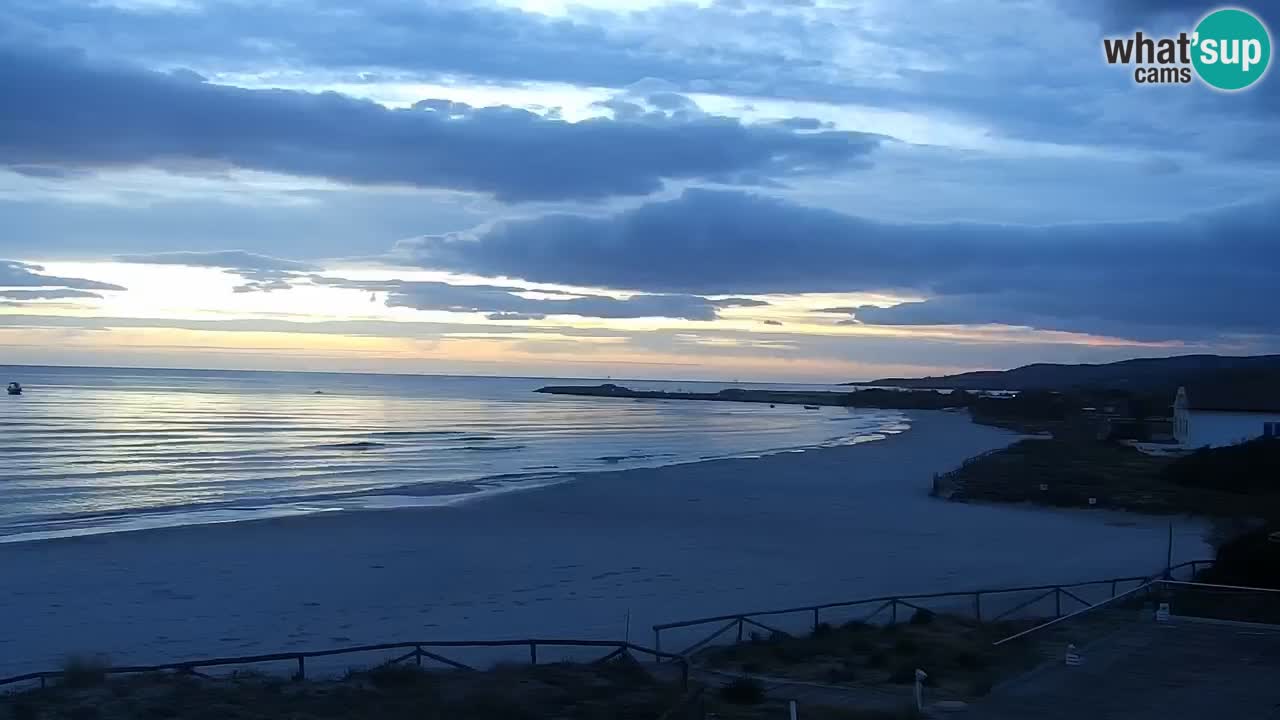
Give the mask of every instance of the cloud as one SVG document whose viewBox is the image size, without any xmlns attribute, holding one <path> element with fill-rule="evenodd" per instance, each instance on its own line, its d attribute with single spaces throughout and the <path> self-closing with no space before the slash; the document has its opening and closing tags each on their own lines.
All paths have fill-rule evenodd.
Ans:
<svg viewBox="0 0 1280 720">
<path fill-rule="evenodd" d="M 20 109 L 0 115 L 0 165 L 69 168 L 104 168 L 152 165 L 178 171 L 232 167 L 327 179 L 357 185 L 403 185 L 491 194 L 504 201 L 594 200 L 619 195 L 645 195 L 661 189 L 665 181 L 711 179 L 719 182 L 752 183 L 861 166 L 883 137 L 855 132 L 799 132 L 775 126 L 750 126 L 726 117 L 669 115 L 625 121 L 601 117 L 573 123 L 509 107 L 472 108 L 455 103 L 445 110 L 426 102 L 400 111 L 340 94 L 246 89 L 202 83 L 169 74 L 94 64 L 77 55 L 0 48 L 0 105 Z"/>
<path fill-rule="evenodd" d="M 100 299 L 104 296 L 97 293 L 83 290 L 63 289 L 28 290 L 0 289 L 0 297 L 18 301 L 80 298 L 87 299 Z"/>
<path fill-rule="evenodd" d="M 495 312 L 486 315 L 486 319 L 493 321 L 534 321 L 546 319 L 546 314 L 510 312 Z"/>
<path fill-rule="evenodd" d="M 1076 9 L 1096 13 L 1108 29 L 1132 29 L 1140 27 L 1147 27 L 1153 22 L 1171 20 L 1194 21 L 1213 9 L 1213 5 L 1202 0 L 1092 0 L 1083 4 L 1077 0 L 1058 0 L 1068 9 Z"/>
<path fill-rule="evenodd" d="M 487 2 L 416 2 L 412 0 L 373 0 L 355 5 L 335 0 L 283 0 L 267 3 L 184 2 L 162 7 L 110 2 L 88 4 L 74 0 L 17 0 L 0 19 L 0 34 L 55 45 L 80 44 L 110 56 L 140 57 L 157 64 L 254 71 L 267 67 L 310 67 L 343 73 L 359 81 L 410 74 L 414 78 L 483 78 L 505 82 L 540 81 L 619 89 L 641 78 L 662 78 L 685 88 L 694 84 L 743 92 L 794 82 L 814 82 L 827 69 L 795 55 L 808 45 L 824 51 L 834 30 L 830 23 L 813 22 L 811 6 L 792 2 L 699 5 L 672 3 L 641 11 L 584 11 L 558 18 Z"/>
<path fill-rule="evenodd" d="M 626 298 L 545 290 L 531 291 L 523 287 L 490 285 L 456 285 L 437 281 L 355 280 L 312 275 L 311 280 L 315 285 L 387 293 L 385 303 L 389 307 L 403 307 L 421 310 L 485 313 L 489 320 L 540 320 L 549 315 L 565 315 L 596 318 L 619 319 L 658 317 L 705 321 L 716 320 L 720 307 L 744 307 L 768 303 L 740 298 L 717 300 L 687 294 L 637 294 Z M 542 295 L 551 294 L 552 298 L 524 297 L 521 293 L 535 293 Z"/>
<path fill-rule="evenodd" d="M 290 260 L 239 250 L 228 251 L 180 251 L 140 254 L 124 254 L 115 256 L 117 262 L 162 265 L 175 265 L 226 269 L 246 274 L 261 272 L 265 273 L 286 271 L 297 272 L 304 272 L 316 270 L 316 266 L 303 262 Z"/>
<path fill-rule="evenodd" d="M 123 291 L 127 288 L 114 284 L 85 279 L 45 275 L 43 266 L 12 260 L 0 260 L 0 288 L 5 287 L 65 288 L 79 290 Z M 66 294 L 62 297 L 72 297 Z"/>
<path fill-rule="evenodd" d="M 1003 324 L 1149 340 L 1241 333 L 1280 334 L 1280 320 L 1274 311 L 1276 287 L 1280 287 L 1280 253 L 1274 253 L 1274 229 L 1280 222 L 1280 200 L 1230 207 L 1168 221 L 1037 226 L 960 223 L 913 224 L 881 222 L 741 192 L 690 190 L 673 201 L 655 202 L 605 218 L 562 213 L 486 226 L 475 231 L 408 240 L 400 247 L 424 267 L 489 276 L 657 293 L 709 294 L 828 292 L 880 292 L 922 295 L 930 299 L 889 308 L 826 308 L 827 313 L 855 312 L 858 321 L 885 324 Z"/>
<path fill-rule="evenodd" d="M 173 265 L 222 269 L 226 272 L 247 279 L 246 283 L 233 288 L 233 293 L 267 292 L 292 289 L 290 281 L 300 278 L 303 273 L 318 271 L 319 267 L 308 263 L 280 258 L 239 250 L 223 251 L 179 251 L 143 254 L 125 254 L 115 256 L 116 262 L 161 265 Z"/>
</svg>

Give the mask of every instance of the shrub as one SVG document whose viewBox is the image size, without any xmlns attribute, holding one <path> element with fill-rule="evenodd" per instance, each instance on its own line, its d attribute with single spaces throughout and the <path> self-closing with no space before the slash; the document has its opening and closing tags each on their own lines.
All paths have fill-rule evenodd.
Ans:
<svg viewBox="0 0 1280 720">
<path fill-rule="evenodd" d="M 857 674 L 855 670 L 851 665 L 845 664 L 843 667 L 828 669 L 827 678 L 829 682 L 834 683 L 852 682 L 857 680 Z"/>
<path fill-rule="evenodd" d="M 371 685 L 379 689 L 387 689 L 411 687 L 423 682 L 427 678 L 427 673 L 416 665 L 389 664 L 376 667 L 366 672 L 365 676 Z"/>
<path fill-rule="evenodd" d="M 732 704 L 753 705 L 762 703 L 765 698 L 765 690 L 763 684 L 753 678 L 737 678 L 720 689 L 720 695 L 723 700 Z"/>
<path fill-rule="evenodd" d="M 959 650 L 954 657 L 954 664 L 963 669 L 972 670 L 983 669 L 989 665 L 989 659 L 981 654 L 971 650 Z"/>
<path fill-rule="evenodd" d="M 1214 448 L 1204 448 L 1177 460 L 1164 468 L 1161 475 L 1165 480 L 1179 485 L 1191 487 L 1203 487 L 1230 492 L 1252 494 L 1272 493 L 1275 489 L 1274 479 L 1280 471 L 1280 439 L 1263 437 L 1236 445 Z"/>
<path fill-rule="evenodd" d="M 913 654 L 919 651 L 919 646 L 915 639 L 909 636 L 902 636 L 897 639 L 894 645 L 895 652 L 902 654 Z"/>
<path fill-rule="evenodd" d="M 971 681 L 969 688 L 969 694 L 974 697 L 983 697 L 989 694 L 993 688 L 993 680 L 989 677 L 981 677 Z"/>
<path fill-rule="evenodd" d="M 109 665 L 104 658 L 84 656 L 71 656 L 65 662 L 62 671 L 62 683 L 68 687 L 75 688 L 82 688 L 95 686 L 104 682 Z"/>
<path fill-rule="evenodd" d="M 921 608 L 916 610 L 910 619 L 910 625 L 927 625 L 933 622 L 936 616 L 934 612 L 923 608 Z"/>
<path fill-rule="evenodd" d="M 889 663 L 889 657 L 887 653 L 878 650 L 874 652 L 868 657 L 867 662 L 868 667 L 877 669 L 887 667 Z"/>
<path fill-rule="evenodd" d="M 831 635 L 833 633 L 834 629 L 832 625 L 826 622 L 815 625 L 811 635 L 816 638 L 819 638 Z"/>
<path fill-rule="evenodd" d="M 11 706 L 11 716 L 13 720 L 39 720 L 40 713 L 36 706 L 28 702 L 21 700 L 17 700 Z"/>
<path fill-rule="evenodd" d="M 889 682 L 895 684 L 914 684 L 915 680 L 915 672 L 916 668 L 910 664 L 899 664 L 891 673 L 888 679 Z"/>
</svg>

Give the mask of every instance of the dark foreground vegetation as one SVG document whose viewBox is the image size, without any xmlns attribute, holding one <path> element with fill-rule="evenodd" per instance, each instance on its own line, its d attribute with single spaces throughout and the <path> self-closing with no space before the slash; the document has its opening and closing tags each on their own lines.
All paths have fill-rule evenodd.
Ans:
<svg viewBox="0 0 1280 720">
<path fill-rule="evenodd" d="M 1068 436 L 1023 440 L 999 451 L 975 458 L 935 480 L 935 495 L 965 501 L 1024 502 L 1063 507 L 1100 507 L 1158 514 L 1179 513 L 1238 518 L 1280 517 L 1280 440 L 1261 439 L 1235 446 L 1200 450 L 1178 458 L 1148 455 L 1125 444 Z"/>
<path fill-rule="evenodd" d="M 747 720 L 786 717 L 785 703 L 764 697 L 762 686 L 746 680 L 736 688 L 703 687 L 696 684 L 686 692 L 660 671 L 628 661 L 593 664 L 508 665 L 485 671 L 427 671 L 412 665 L 393 665 L 349 673 L 340 679 L 303 681 L 249 671 L 213 678 L 191 674 L 157 673 L 112 676 L 104 672 L 106 666 L 92 661 L 70 661 L 64 679 L 47 687 L 0 695 L 0 720 L 613 720 L 689 720 L 713 716 L 729 720 Z M 823 707 L 811 704 L 805 707 L 805 720 L 893 720 L 915 716 L 903 706 L 890 710 Z"/>
<path fill-rule="evenodd" d="M 560 718 L 656 718 L 682 697 L 678 686 L 661 683 L 634 664 L 612 663 L 604 665 L 560 665 L 500 667 L 488 672 L 426 672 L 413 665 L 388 666 L 329 681 L 292 681 L 286 678 L 249 672 L 215 679 L 179 674 L 108 676 L 79 667 L 60 684 L 0 698 L 0 716 L 20 720 L 53 719 L 84 720 L 165 719 L 218 720 L 291 718 L 298 720 L 358 719 L 405 720 Z"/>
<path fill-rule="evenodd" d="M 857 687 L 913 687 L 917 668 L 927 670 L 925 685 L 952 698 L 974 698 L 986 695 L 999 680 L 1027 670 L 1042 660 L 1038 650 L 1029 644 L 1012 643 L 994 648 L 991 643 L 1037 624 L 1032 620 L 980 623 L 970 618 L 918 609 L 909 622 L 882 626 L 858 621 L 836 626 L 822 624 L 808 636 L 794 636 L 778 633 L 767 636 L 753 635 L 751 641 L 704 650 L 697 659 L 711 667 L 727 671 Z"/>
</svg>

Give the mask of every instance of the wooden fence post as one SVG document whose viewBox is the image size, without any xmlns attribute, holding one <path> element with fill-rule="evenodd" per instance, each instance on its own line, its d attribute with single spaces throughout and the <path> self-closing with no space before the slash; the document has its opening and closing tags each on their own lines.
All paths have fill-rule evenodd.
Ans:
<svg viewBox="0 0 1280 720">
<path fill-rule="evenodd" d="M 530 658 L 531 664 L 536 665 L 537 663 L 537 646 L 535 642 L 529 642 L 530 654 Z"/>
<path fill-rule="evenodd" d="M 1055 607 L 1056 617 L 1062 617 L 1061 602 L 1061 587 L 1055 587 Z"/>
<path fill-rule="evenodd" d="M 819 624 L 819 608 L 815 607 L 813 610 L 813 630 L 816 634 Z"/>
<path fill-rule="evenodd" d="M 981 593 L 976 591 L 974 596 L 975 604 L 975 616 L 977 620 L 980 624 L 982 620 L 981 601 Z"/>
<path fill-rule="evenodd" d="M 299 655 L 297 658 L 297 664 L 298 668 L 297 673 L 297 680 L 301 681 L 305 679 L 305 656 Z"/>
</svg>

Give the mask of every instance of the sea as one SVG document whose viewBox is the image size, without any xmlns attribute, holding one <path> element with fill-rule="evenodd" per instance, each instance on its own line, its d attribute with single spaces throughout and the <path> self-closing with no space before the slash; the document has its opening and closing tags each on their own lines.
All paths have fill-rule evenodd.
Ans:
<svg viewBox="0 0 1280 720">
<path fill-rule="evenodd" d="M 231 522 L 326 512 L 446 505 L 563 482 L 582 473 L 791 452 L 874 441 L 910 429 L 905 414 L 896 411 L 736 403 L 588 398 L 534 393 L 547 384 L 598 384 L 602 380 L 374 374 L 0 366 L 0 382 L 20 381 L 24 394 L 0 398 L 0 543 L 171 526 Z M 712 392 L 727 387 L 833 390 L 833 386 L 608 380 L 636 389 Z"/>
</svg>

